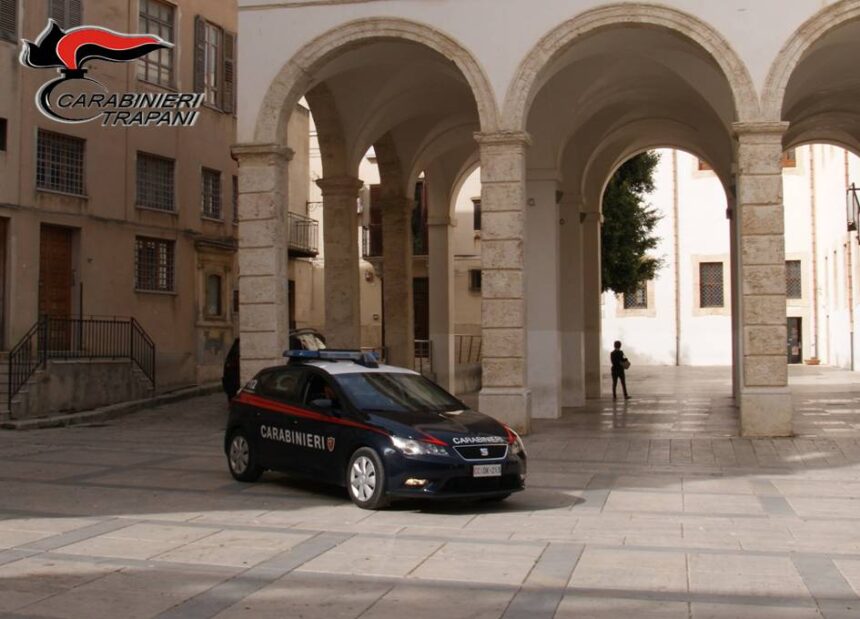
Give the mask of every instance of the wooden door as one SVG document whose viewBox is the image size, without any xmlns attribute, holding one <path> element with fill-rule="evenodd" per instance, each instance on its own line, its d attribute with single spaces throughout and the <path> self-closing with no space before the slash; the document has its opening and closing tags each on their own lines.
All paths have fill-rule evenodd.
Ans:
<svg viewBox="0 0 860 619">
<path fill-rule="evenodd" d="M 71 316 L 73 276 L 72 259 L 72 229 L 55 226 L 42 225 L 40 237 L 39 307 L 39 316 L 47 315 L 53 317 L 67 318 Z"/>
</svg>

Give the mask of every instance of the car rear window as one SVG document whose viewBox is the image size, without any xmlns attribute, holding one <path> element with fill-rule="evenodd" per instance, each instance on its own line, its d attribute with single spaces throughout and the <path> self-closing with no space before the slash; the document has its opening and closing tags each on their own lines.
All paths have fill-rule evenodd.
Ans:
<svg viewBox="0 0 860 619">
<path fill-rule="evenodd" d="M 356 408 L 366 411 L 413 412 L 428 411 L 452 411 L 466 408 L 464 404 L 430 381 L 422 376 L 413 374 L 375 372 L 363 373 L 337 374 L 335 379 Z"/>
<path fill-rule="evenodd" d="M 287 368 L 287 369 L 268 372 L 258 377 L 256 391 L 261 394 L 283 400 L 291 400 L 296 401 L 300 398 L 299 389 L 300 381 L 302 374 L 301 370 Z"/>
</svg>

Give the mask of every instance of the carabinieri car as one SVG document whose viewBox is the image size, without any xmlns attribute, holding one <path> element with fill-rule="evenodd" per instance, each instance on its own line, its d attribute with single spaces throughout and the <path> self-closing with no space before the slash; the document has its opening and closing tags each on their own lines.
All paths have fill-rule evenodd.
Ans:
<svg viewBox="0 0 860 619">
<path fill-rule="evenodd" d="M 231 474 L 239 481 L 253 482 L 267 469 L 295 473 L 331 484 L 345 486 L 352 501 L 361 508 L 376 509 L 386 506 L 392 498 L 457 498 L 501 500 L 524 488 L 527 456 L 521 440 L 512 429 L 485 415 L 475 411 L 421 375 L 410 370 L 377 363 L 373 354 L 354 351 L 320 351 L 292 350 L 284 353 L 290 360 L 287 365 L 263 369 L 232 398 L 224 445 Z"/>
</svg>

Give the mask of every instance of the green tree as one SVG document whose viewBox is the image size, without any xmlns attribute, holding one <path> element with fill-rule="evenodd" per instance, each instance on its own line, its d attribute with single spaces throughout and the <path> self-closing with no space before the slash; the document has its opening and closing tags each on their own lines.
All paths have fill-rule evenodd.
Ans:
<svg viewBox="0 0 860 619">
<path fill-rule="evenodd" d="M 659 155 L 655 152 L 646 152 L 632 158 L 623 164 L 612 177 L 604 193 L 602 209 L 603 223 L 601 232 L 602 286 L 604 291 L 611 290 L 617 293 L 633 294 L 642 283 L 654 278 L 664 261 L 648 253 L 657 247 L 659 238 L 652 233 L 661 216 L 644 198 L 646 194 L 654 190 L 654 171 L 659 161 Z"/>
</svg>

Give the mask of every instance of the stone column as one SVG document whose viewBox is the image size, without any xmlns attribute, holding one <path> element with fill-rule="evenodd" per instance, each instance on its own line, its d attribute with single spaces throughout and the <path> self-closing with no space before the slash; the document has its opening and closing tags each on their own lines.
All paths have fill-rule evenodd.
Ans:
<svg viewBox="0 0 860 619">
<path fill-rule="evenodd" d="M 583 282 L 582 227 L 580 220 L 580 205 L 574 197 L 564 196 L 560 204 L 560 279 L 562 342 L 562 384 L 561 407 L 583 407 L 585 403 L 585 375 L 584 342 L 585 338 L 584 321 Z"/>
<path fill-rule="evenodd" d="M 531 414 L 533 418 L 558 419 L 561 414 L 562 360 L 561 341 L 559 273 L 560 260 L 558 190 L 557 171 L 529 169 L 527 175 L 526 237 L 532 241 L 526 244 L 525 260 L 528 285 L 527 310 L 528 348 L 527 371 L 528 385 L 531 397 Z"/>
<path fill-rule="evenodd" d="M 476 133 L 480 149 L 482 192 L 482 378 L 483 386 L 479 399 L 480 409 L 522 432 L 528 431 L 530 416 L 530 396 L 526 380 L 526 296 L 524 270 L 525 216 L 525 153 L 530 141 L 528 135 L 522 132 Z"/>
<path fill-rule="evenodd" d="M 360 286 L 357 199 L 359 190 L 363 184 L 359 179 L 347 176 L 322 178 L 316 181 L 322 191 L 324 215 L 323 229 L 325 264 L 325 335 L 329 348 L 357 349 L 361 346 Z"/>
<path fill-rule="evenodd" d="M 789 436 L 792 432 L 792 402 L 787 384 L 786 333 L 786 309 L 783 185 L 781 164 L 782 137 L 788 123 L 736 123 L 734 127 L 737 138 L 737 178 L 739 229 L 740 320 L 742 375 L 740 399 L 741 433 L 745 436 Z"/>
<path fill-rule="evenodd" d="M 455 364 L 454 323 L 454 250 L 453 227 L 449 216 L 435 218 L 431 215 L 428 219 L 428 235 L 429 247 L 428 266 L 429 288 L 429 333 L 432 349 L 432 366 L 435 382 L 447 390 L 453 393 L 456 387 Z M 429 184 L 429 190 L 433 193 L 433 185 Z"/>
<path fill-rule="evenodd" d="M 600 240 L 602 215 L 596 211 L 581 212 L 580 218 L 582 222 L 582 249 L 584 324 L 585 394 L 588 399 L 600 398 L 602 393 L 602 379 L 601 370 L 603 364 L 601 338 L 601 249 Z"/>
<path fill-rule="evenodd" d="M 382 227 L 383 241 L 383 317 L 384 340 L 388 355 L 387 362 L 396 366 L 412 368 L 414 364 L 414 319 L 413 296 L 412 261 L 413 256 L 411 219 L 415 201 L 401 195 L 383 199 Z"/>
<path fill-rule="evenodd" d="M 288 147 L 272 144 L 241 144 L 233 147 L 233 153 L 239 163 L 239 319 L 241 343 L 241 380 L 243 384 L 263 368 L 284 362 L 283 353 L 289 345 L 288 261 L 287 248 L 288 244 L 287 215 L 288 180 L 287 167 L 293 153 Z"/>
</svg>

